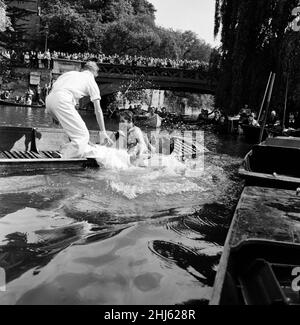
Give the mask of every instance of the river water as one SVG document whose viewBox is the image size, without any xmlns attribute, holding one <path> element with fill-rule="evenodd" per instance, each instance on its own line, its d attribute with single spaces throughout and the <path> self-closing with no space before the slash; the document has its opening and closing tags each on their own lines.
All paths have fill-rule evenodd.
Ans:
<svg viewBox="0 0 300 325">
<path fill-rule="evenodd" d="M 217 135 L 209 131 L 204 131 L 204 144 L 210 151 L 204 154 L 204 171 L 196 176 L 187 167 L 184 172 L 177 172 L 168 168 L 136 168 L 125 170 L 88 170 L 77 172 L 63 172 L 40 175 L 17 176 L 0 178 L 0 265 L 6 272 L 6 292 L 0 292 L 0 304 L 77 304 L 140 305 L 207 304 L 210 298 L 215 275 L 230 222 L 243 185 L 237 174 L 238 167 L 249 146 L 237 138 Z M 43 109 L 34 109 L 0 106 L 0 125 L 52 127 L 50 120 Z M 83 116 L 90 130 L 96 128 L 95 116 L 86 112 Z M 115 123 L 107 121 L 107 129 L 115 129 Z"/>
</svg>

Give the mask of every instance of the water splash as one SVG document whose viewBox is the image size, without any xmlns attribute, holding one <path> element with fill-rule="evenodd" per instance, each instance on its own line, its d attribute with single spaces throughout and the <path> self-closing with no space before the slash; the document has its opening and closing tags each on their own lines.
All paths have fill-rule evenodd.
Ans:
<svg viewBox="0 0 300 325">
<path fill-rule="evenodd" d="M 121 149 L 111 148 L 104 146 L 96 145 L 98 146 L 89 146 L 89 148 L 87 151 L 87 157 L 91 157 L 95 158 L 100 166 L 106 169 L 109 169 L 124 170 L 128 169 L 132 166 L 130 162 L 130 157 L 126 150 Z"/>
</svg>

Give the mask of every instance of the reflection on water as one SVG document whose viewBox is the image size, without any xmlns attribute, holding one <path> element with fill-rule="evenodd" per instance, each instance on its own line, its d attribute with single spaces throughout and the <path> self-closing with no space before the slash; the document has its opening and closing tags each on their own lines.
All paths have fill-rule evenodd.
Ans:
<svg viewBox="0 0 300 325">
<path fill-rule="evenodd" d="M 189 173 L 168 173 L 165 168 L 157 169 L 138 168 L 120 171 L 108 170 L 54 173 L 45 175 L 19 176 L 0 178 L 0 266 L 6 270 L 8 283 L 6 292 L 0 295 L 0 304 L 173 304 L 207 303 L 211 294 L 213 282 L 232 214 L 243 184 L 236 175 L 237 168 L 247 148 L 232 138 L 219 138 L 208 132 L 205 136 L 205 145 L 212 151 L 205 155 L 204 171 L 200 176 Z M 33 114 L 32 121 L 39 126 L 44 126 L 43 112 Z M 7 119 L 5 124 L 13 123 Z"/>
</svg>

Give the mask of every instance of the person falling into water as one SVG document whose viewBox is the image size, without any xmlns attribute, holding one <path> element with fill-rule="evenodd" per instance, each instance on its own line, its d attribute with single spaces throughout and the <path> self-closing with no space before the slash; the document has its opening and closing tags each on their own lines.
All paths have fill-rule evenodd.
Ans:
<svg viewBox="0 0 300 325">
<path fill-rule="evenodd" d="M 153 153 L 155 152 L 155 148 L 151 145 L 147 137 L 143 135 L 141 129 L 134 125 L 133 116 L 132 112 L 128 111 L 123 111 L 119 113 L 119 123 L 120 127 L 119 136 L 127 136 L 126 141 L 126 145 L 127 151 L 130 156 L 131 162 L 135 164 L 140 159 L 148 158 L 150 152 Z"/>
<path fill-rule="evenodd" d="M 64 145 L 61 150 L 62 157 L 66 159 L 75 158 L 81 158 L 85 156 L 90 149 L 89 146 L 89 132 L 86 125 L 77 111 L 76 112 L 75 106 L 81 97 L 89 96 L 94 106 L 96 118 L 103 137 L 110 145 L 112 142 L 106 132 L 102 110 L 100 104 L 100 91 L 96 82 L 95 78 L 98 74 L 99 69 L 96 63 L 92 61 L 88 61 L 81 72 L 75 71 L 66 72 L 59 77 L 54 83 L 51 91 L 46 98 L 46 111 L 51 114 L 53 118 L 59 122 L 71 141 Z"/>
</svg>

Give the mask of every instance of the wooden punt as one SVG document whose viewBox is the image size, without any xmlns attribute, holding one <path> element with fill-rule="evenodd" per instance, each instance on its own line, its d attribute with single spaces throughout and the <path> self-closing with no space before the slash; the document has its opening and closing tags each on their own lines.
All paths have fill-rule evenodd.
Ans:
<svg viewBox="0 0 300 325">
<path fill-rule="evenodd" d="M 0 127 L 0 175 L 4 176 L 48 171 L 59 170 L 82 170 L 87 167 L 99 167 L 94 159 L 62 159 L 59 152 L 60 145 L 69 141 L 63 130 L 42 128 L 36 129 L 31 128 L 9 127 Z M 91 131 L 91 138 L 96 139 L 98 132 L 96 131 Z"/>
<path fill-rule="evenodd" d="M 268 138 L 260 144 L 253 147 L 251 151 L 247 154 L 238 173 L 246 180 L 246 186 L 242 193 L 229 230 L 216 276 L 213 292 L 210 304 L 215 305 L 269 305 L 278 304 L 287 305 L 291 304 L 300 305 L 299 289 L 293 288 L 292 283 L 296 276 L 291 275 L 293 271 L 300 267 L 300 197 L 299 193 L 300 179 L 300 139 L 291 137 L 279 137 L 275 138 Z"/>
<path fill-rule="evenodd" d="M 300 305 L 299 284 L 296 280 L 297 273 L 292 273 L 300 269 L 300 230 L 299 226 L 300 216 L 300 197 L 292 190 L 248 186 L 244 189 L 236 209 L 227 237 L 221 259 L 218 268 L 214 284 L 212 296 L 210 301 L 210 305 Z"/>
<path fill-rule="evenodd" d="M 247 185 L 256 185 L 289 188 L 294 189 L 300 185 L 300 138 L 292 137 L 277 137 L 273 138 L 268 138 L 263 142 L 257 145 L 254 145 L 251 151 L 246 155 L 242 164 L 239 170 L 239 174 L 245 179 Z"/>
</svg>

